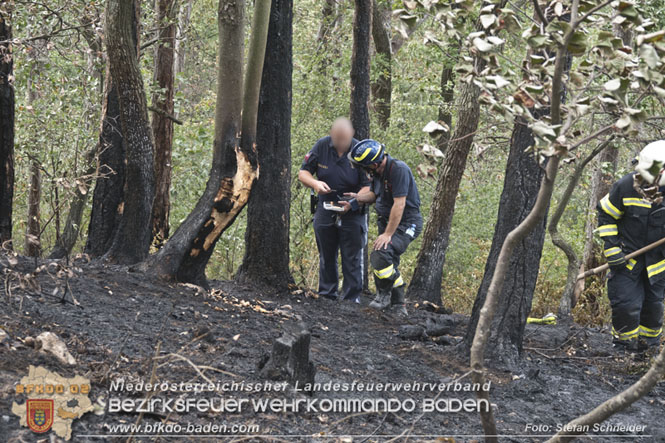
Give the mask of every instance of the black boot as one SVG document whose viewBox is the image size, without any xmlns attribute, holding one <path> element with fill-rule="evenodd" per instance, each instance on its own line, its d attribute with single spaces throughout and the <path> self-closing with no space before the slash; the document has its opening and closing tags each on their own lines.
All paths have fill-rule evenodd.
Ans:
<svg viewBox="0 0 665 443">
<path fill-rule="evenodd" d="M 378 291 L 374 299 L 369 305 L 369 307 L 380 310 L 382 310 L 390 306 L 391 302 L 391 293 L 384 291 Z"/>
<path fill-rule="evenodd" d="M 390 311 L 399 316 L 407 316 L 408 314 L 405 305 L 405 296 L 404 285 L 397 287 L 393 287 L 391 291 Z"/>
</svg>

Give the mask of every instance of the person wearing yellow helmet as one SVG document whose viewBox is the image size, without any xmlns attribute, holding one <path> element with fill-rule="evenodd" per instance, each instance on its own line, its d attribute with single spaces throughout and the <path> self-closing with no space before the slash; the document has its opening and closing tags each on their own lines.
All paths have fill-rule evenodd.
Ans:
<svg viewBox="0 0 665 443">
<path fill-rule="evenodd" d="M 665 207 L 663 203 L 663 192 L 665 188 L 665 141 L 661 140 L 649 144 L 640 152 L 634 171 L 621 178 L 597 204 L 599 226 L 596 231 L 604 242 L 604 254 L 610 266 L 610 272 L 607 285 L 612 312 L 612 326 L 613 342 L 619 349 L 631 351 L 642 350 L 659 345 L 662 334 L 663 314 L 663 301 L 665 289 L 665 247 L 657 248 L 633 259 L 626 260 L 626 255 L 665 237 Z"/>
<path fill-rule="evenodd" d="M 356 193 L 346 193 L 346 197 L 351 197 L 351 201 L 339 201 L 349 211 L 358 204 L 368 204 L 375 203 L 379 235 L 374 242 L 370 262 L 373 268 L 377 293 L 369 307 L 382 310 L 388 308 L 398 315 L 407 315 L 404 290 L 405 283 L 399 271 L 400 257 L 406 250 L 408 246 L 421 232 L 423 224 L 420 209 L 420 198 L 413 174 L 407 164 L 388 155 L 384 145 L 374 140 L 368 139 L 360 142 L 349 151 L 348 157 L 352 164 L 368 172 L 374 178 L 371 187 L 367 190 Z"/>
</svg>

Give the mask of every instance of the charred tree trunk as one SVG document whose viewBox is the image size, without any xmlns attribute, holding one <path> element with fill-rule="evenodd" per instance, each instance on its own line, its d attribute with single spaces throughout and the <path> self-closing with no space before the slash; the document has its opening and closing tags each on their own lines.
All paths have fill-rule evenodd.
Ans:
<svg viewBox="0 0 665 443">
<path fill-rule="evenodd" d="M 350 78 L 351 82 L 351 93 L 350 114 L 352 123 L 355 130 L 355 137 L 360 140 L 369 138 L 370 130 L 369 104 L 370 98 L 370 32 L 372 24 L 372 0 L 355 0 L 355 8 L 353 28 L 353 48 Z M 368 266 L 363 266 L 363 288 L 368 291 L 369 283 Z M 363 247 L 364 263 L 369 263 L 369 255 L 368 242 L 366 241 Z M 365 215 L 365 223 L 369 223 L 369 216 Z"/>
<path fill-rule="evenodd" d="M 41 247 L 40 234 L 41 230 L 40 215 L 41 191 L 41 167 L 38 160 L 34 159 L 31 161 L 30 176 L 30 186 L 28 196 L 28 213 L 27 228 L 25 242 L 25 255 L 32 257 L 39 257 L 41 254 Z"/>
<path fill-rule="evenodd" d="M 117 87 L 111 75 L 110 70 L 107 69 L 102 107 L 102 117 L 97 164 L 97 175 L 92 204 L 92 208 L 88 230 L 85 252 L 93 257 L 100 257 L 108 251 L 113 240 L 113 236 L 122 217 L 123 209 L 125 170 L 124 160 L 125 156 L 125 148 L 120 126 L 120 116 Z"/>
<path fill-rule="evenodd" d="M 391 10 L 380 4 L 378 0 L 374 0 L 372 24 L 372 36 L 377 56 L 377 66 L 379 73 L 374 83 L 372 83 L 371 88 L 378 124 L 384 129 L 388 128 L 390 123 L 392 87 L 392 55 L 390 26 Z"/>
<path fill-rule="evenodd" d="M 154 193 L 153 143 L 148 115 L 147 102 L 136 50 L 136 28 L 135 24 L 137 9 L 134 4 L 134 0 L 109 0 L 106 21 L 107 48 L 112 79 L 118 86 L 118 97 L 121 125 L 126 151 L 126 161 L 123 210 L 121 219 L 109 250 L 105 255 L 108 260 L 124 264 L 136 263 L 145 259 L 148 255 L 151 239 L 151 218 Z"/>
<path fill-rule="evenodd" d="M 259 164 L 269 166 L 263 168 L 249 199 L 245 240 L 245 255 L 237 276 L 238 281 L 258 283 L 285 290 L 293 281 L 289 269 L 290 192 L 291 186 L 291 146 L 290 142 L 292 82 L 292 16 L 293 0 L 272 0 L 270 19 L 258 111 L 257 143 Z"/>
<path fill-rule="evenodd" d="M 453 138 L 446 150 L 446 155 L 439 170 L 439 176 L 433 200 L 413 276 L 407 292 L 411 299 L 429 300 L 439 303 L 440 299 L 443 266 L 448 245 L 455 205 L 459 187 L 478 124 L 480 112 L 478 100 L 480 89 L 472 82 L 461 84 L 455 106 L 458 112 Z M 475 57 L 475 68 L 478 73 L 483 69 L 484 61 Z"/>
<path fill-rule="evenodd" d="M 174 115 L 174 45 L 176 30 L 173 14 L 174 8 L 174 0 L 155 0 L 157 13 L 158 42 L 156 48 L 155 57 L 154 82 L 159 88 L 152 96 L 152 106 L 162 112 L 154 112 L 152 118 L 152 130 L 155 152 L 155 195 L 152 213 L 152 240 L 156 245 L 161 246 L 169 234 L 170 193 L 172 165 L 173 121 L 169 116 Z"/>
<path fill-rule="evenodd" d="M 370 96 L 370 32 L 372 24 L 372 0 L 355 0 L 355 8 L 353 30 L 353 49 L 351 71 L 350 75 L 351 81 L 351 102 L 350 111 L 351 119 L 355 132 L 355 137 L 359 140 L 369 138 L 370 126 L 369 106 Z"/>
<path fill-rule="evenodd" d="M 524 220 L 534 206 L 543 176 L 543 170 L 531 152 L 525 152 L 534 142 L 532 131 L 523 119 L 516 119 L 511 139 L 511 144 L 493 239 L 483 278 L 473 308 L 464 343 L 470 348 L 475 333 L 480 311 L 484 304 L 502 246 L 508 234 Z M 536 228 L 516 245 L 502 290 L 493 323 L 491 328 L 490 343 L 492 358 L 509 365 L 514 364 L 522 351 L 522 340 L 527 317 L 531 309 L 533 294 L 535 288 L 545 236 L 546 217 L 543 217 Z"/>
<path fill-rule="evenodd" d="M 13 55 L 11 43 L 0 43 L 0 245 L 12 239 L 12 214 L 14 183 L 14 129 L 15 95 L 13 83 Z M 0 1 L 0 42 L 6 42 L 12 39 L 11 24 L 11 5 L 6 1 Z"/>
<path fill-rule="evenodd" d="M 154 272 L 163 277 L 207 286 L 205 269 L 216 243 L 226 228 L 231 225 L 248 201 L 251 189 L 258 176 L 258 166 L 255 142 L 258 101 L 270 12 L 270 0 L 256 0 L 244 92 L 242 79 L 244 28 L 243 15 L 244 1 L 220 0 L 218 12 L 220 51 L 219 60 L 213 162 L 207 186 L 197 205 L 165 245 L 144 264 L 143 268 Z"/>
<path fill-rule="evenodd" d="M 85 252 L 93 257 L 100 257 L 107 253 L 110 249 L 124 212 L 124 185 L 126 176 L 125 165 L 126 147 L 123 137 L 120 119 L 120 109 L 118 91 L 118 85 L 112 75 L 110 67 L 107 63 L 104 85 L 104 95 L 102 105 L 102 115 L 97 166 L 97 174 L 92 204 L 92 208 L 88 230 Z M 135 3 L 135 10 L 132 15 L 133 25 L 132 44 L 138 56 L 139 40 L 138 8 Z"/>
<path fill-rule="evenodd" d="M 495 279 L 494 272 L 498 267 L 504 244 L 509 236 L 528 223 L 528 227 L 521 236 L 512 238 L 509 245 L 512 249 L 508 260 L 503 256 L 504 275 L 500 291 L 495 290 L 493 322 L 486 329 L 486 338 L 490 345 L 492 358 L 511 367 L 517 363 L 522 352 L 523 338 L 527 318 L 532 306 L 533 295 L 538 277 L 550 202 L 544 203 L 540 195 L 545 180 L 545 170 L 527 149 L 535 144 L 533 133 L 525 119 L 516 117 L 511 140 L 511 145 L 493 240 L 481 285 L 476 298 L 465 337 L 466 349 L 471 349 L 483 308 L 486 303 L 491 284 Z M 558 61 L 563 77 L 570 69 L 572 57 L 567 53 Z M 548 106 L 538 109 L 532 109 L 531 113 L 536 120 L 552 113 Z M 566 89 L 563 83 L 557 93 L 557 103 L 565 103 Z M 535 211 L 541 219 L 533 219 Z M 551 52 L 550 57 L 562 57 Z M 540 206 L 535 206 L 540 197 Z M 554 112 L 559 115 L 558 107 Z M 563 17 L 567 22 L 570 17 Z"/>
</svg>

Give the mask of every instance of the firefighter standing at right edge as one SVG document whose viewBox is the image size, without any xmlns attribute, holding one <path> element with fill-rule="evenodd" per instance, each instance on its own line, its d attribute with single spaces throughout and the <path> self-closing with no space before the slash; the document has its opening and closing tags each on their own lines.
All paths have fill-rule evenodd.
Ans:
<svg viewBox="0 0 665 443">
<path fill-rule="evenodd" d="M 648 144 L 641 152 L 634 171 L 621 178 L 598 204 L 598 226 L 597 231 L 604 242 L 604 254 L 610 267 L 608 283 L 608 295 L 612 311 L 612 332 L 614 346 L 627 351 L 644 351 L 651 347 L 658 349 L 662 333 L 663 317 L 663 301 L 665 289 L 665 247 L 661 246 L 633 259 L 626 260 L 626 255 L 665 237 L 665 207 L 662 202 L 665 189 L 665 139 Z"/>
</svg>

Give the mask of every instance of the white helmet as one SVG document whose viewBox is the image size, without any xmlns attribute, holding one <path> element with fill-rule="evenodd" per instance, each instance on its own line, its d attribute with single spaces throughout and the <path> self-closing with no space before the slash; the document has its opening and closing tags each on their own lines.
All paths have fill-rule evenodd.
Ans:
<svg viewBox="0 0 665 443">
<path fill-rule="evenodd" d="M 635 167 L 636 172 L 637 172 L 642 180 L 650 185 L 665 186 L 665 162 L 665 140 L 659 140 L 649 144 L 640 152 L 637 165 Z"/>
</svg>

